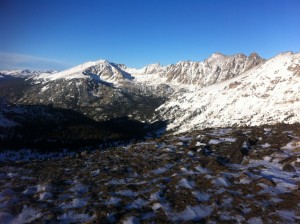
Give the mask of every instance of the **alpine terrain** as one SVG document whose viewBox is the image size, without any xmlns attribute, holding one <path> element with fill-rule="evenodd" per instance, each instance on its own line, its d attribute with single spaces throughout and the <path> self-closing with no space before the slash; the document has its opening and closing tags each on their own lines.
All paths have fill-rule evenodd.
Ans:
<svg viewBox="0 0 300 224">
<path fill-rule="evenodd" d="M 214 223 L 299 223 L 300 216 L 300 53 L 286 52 L 266 60 L 254 52 L 248 56 L 243 54 L 225 55 L 217 52 L 202 62 L 183 61 L 165 66 L 156 63 L 137 69 L 104 60 L 88 62 L 63 71 L 44 71 L 14 70 L 0 71 L 0 223 Z"/>
</svg>

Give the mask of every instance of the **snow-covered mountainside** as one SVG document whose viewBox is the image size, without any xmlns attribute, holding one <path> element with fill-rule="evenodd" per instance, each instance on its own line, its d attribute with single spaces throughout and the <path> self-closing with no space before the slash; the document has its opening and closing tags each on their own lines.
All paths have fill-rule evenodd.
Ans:
<svg viewBox="0 0 300 224">
<path fill-rule="evenodd" d="M 164 104 L 158 108 L 160 114 L 171 122 L 168 128 L 173 130 L 186 131 L 199 128 L 241 125 L 251 125 L 272 124 L 280 122 L 293 123 L 300 121 L 300 99 L 299 95 L 300 87 L 300 53 L 295 54 L 287 52 L 270 59 L 263 64 L 247 71 L 241 75 L 218 84 L 208 86 L 197 91 L 191 91 L 184 93 L 179 92 L 175 94 Z"/>
</svg>

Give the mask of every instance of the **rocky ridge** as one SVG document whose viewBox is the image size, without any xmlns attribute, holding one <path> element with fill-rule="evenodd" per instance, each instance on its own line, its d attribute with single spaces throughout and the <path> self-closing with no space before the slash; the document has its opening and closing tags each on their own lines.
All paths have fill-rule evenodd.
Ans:
<svg viewBox="0 0 300 224">
<path fill-rule="evenodd" d="M 154 83 L 162 82 L 173 85 L 182 87 L 187 86 L 195 86 L 200 87 L 207 86 L 227 80 L 239 75 L 248 70 L 266 61 L 260 57 L 257 53 L 253 53 L 248 56 L 241 54 L 237 54 L 229 56 L 224 55 L 220 53 L 213 54 L 207 59 L 201 62 L 183 61 L 173 64 L 165 66 L 161 66 L 160 64 L 154 64 L 146 66 L 141 69 L 132 69 L 124 68 L 129 72 L 130 72 L 139 80 L 143 81 L 147 80 L 149 84 Z M 138 77 L 142 75 L 143 77 Z"/>
</svg>

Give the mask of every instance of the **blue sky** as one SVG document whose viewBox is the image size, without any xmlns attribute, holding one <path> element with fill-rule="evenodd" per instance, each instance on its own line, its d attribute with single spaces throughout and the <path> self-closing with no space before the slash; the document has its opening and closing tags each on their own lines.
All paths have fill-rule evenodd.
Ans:
<svg viewBox="0 0 300 224">
<path fill-rule="evenodd" d="M 215 52 L 221 52 L 225 54 L 243 53 L 248 54 L 255 51 L 263 57 L 268 58 L 284 51 L 300 52 L 300 1 L 295 0 L 152 0 L 1 0 L 0 4 L 0 69 L 17 68 L 50 69 L 64 69 L 88 61 L 103 59 L 118 63 L 123 63 L 130 67 L 141 67 L 147 64 L 159 62 L 164 65 L 184 60 L 200 61 L 208 57 Z"/>
</svg>

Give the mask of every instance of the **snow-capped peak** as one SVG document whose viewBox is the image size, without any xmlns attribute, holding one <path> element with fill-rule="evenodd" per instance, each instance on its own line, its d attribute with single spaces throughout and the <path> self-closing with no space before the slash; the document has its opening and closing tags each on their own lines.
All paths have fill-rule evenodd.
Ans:
<svg viewBox="0 0 300 224">
<path fill-rule="evenodd" d="M 59 77 L 60 76 L 66 78 L 68 78 L 69 75 L 79 74 L 83 72 L 85 70 L 93 66 L 100 65 L 98 64 L 108 65 L 109 62 L 105 60 L 99 60 L 95 61 L 90 61 L 79 65 L 69 69 L 65 70 L 61 72 L 55 74 Z"/>
<path fill-rule="evenodd" d="M 95 61 L 90 61 L 79 65 L 66 70 L 49 75 L 50 74 L 42 74 L 37 78 L 49 80 L 64 79 L 84 78 L 86 78 L 86 75 L 83 74 L 84 71 L 89 68 L 98 64 L 109 63 L 105 60 L 99 60 Z"/>
<path fill-rule="evenodd" d="M 42 74 L 36 79 L 42 79 L 48 81 L 52 81 L 60 79 L 85 79 L 89 78 L 110 82 L 116 82 L 122 79 L 131 79 L 131 76 L 125 72 L 120 69 L 116 64 L 108 62 L 107 60 L 99 60 L 95 61 L 87 62 L 69 69 L 54 74 L 48 75 L 50 74 Z"/>
</svg>

